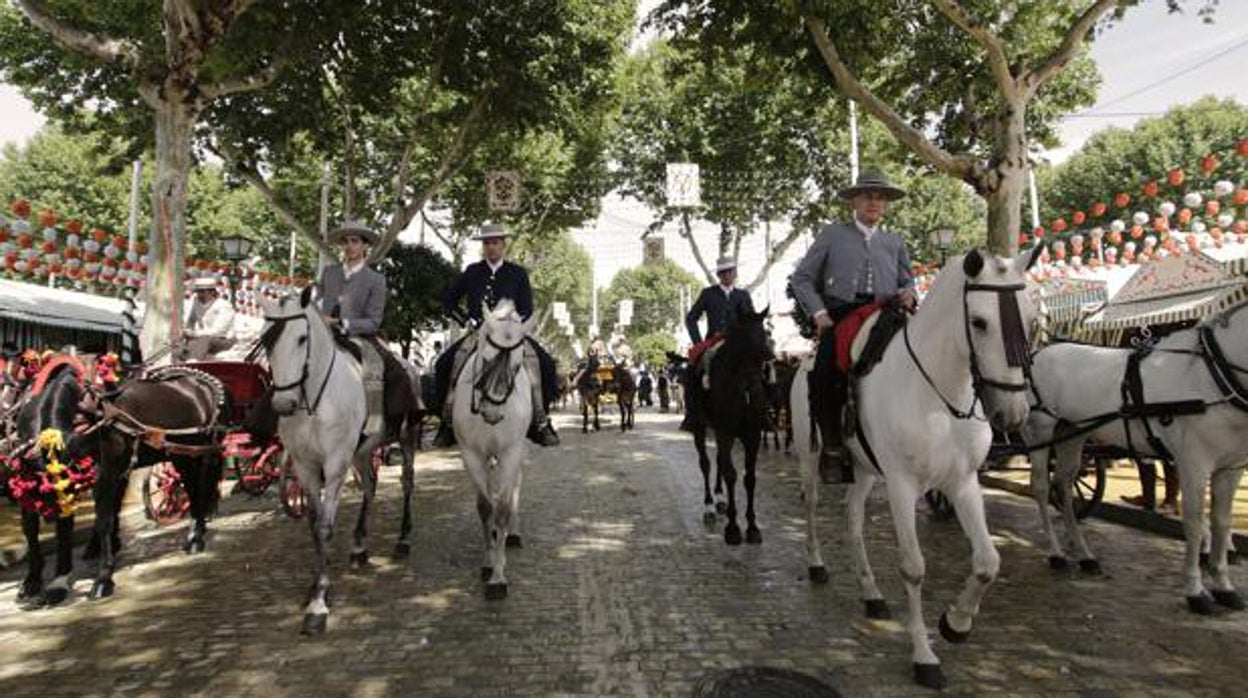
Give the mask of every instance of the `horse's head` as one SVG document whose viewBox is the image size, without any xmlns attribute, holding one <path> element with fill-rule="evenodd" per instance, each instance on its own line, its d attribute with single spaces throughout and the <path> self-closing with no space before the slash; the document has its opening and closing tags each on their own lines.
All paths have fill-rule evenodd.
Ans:
<svg viewBox="0 0 1248 698">
<path fill-rule="evenodd" d="M 529 323 L 524 321 L 519 315 L 512 300 L 504 298 L 497 303 L 493 309 L 484 306 L 482 315 L 483 321 L 479 331 L 479 338 L 484 341 L 486 346 L 496 350 L 517 346 L 523 340 L 529 329 Z"/>
<path fill-rule="evenodd" d="M 524 353 L 521 349 L 531 324 L 520 318 L 511 299 L 501 299 L 492 310 L 483 305 L 482 322 L 479 332 L 477 345 L 478 361 L 474 389 L 480 391 L 480 408 L 482 416 L 488 424 L 495 424 L 503 419 L 506 402 L 515 390 L 516 378 L 523 364 Z"/>
<path fill-rule="evenodd" d="M 733 347 L 733 351 L 743 360 L 759 364 L 773 357 L 774 344 L 771 339 L 765 322 L 769 315 L 769 307 L 757 313 L 748 311 L 738 305 L 726 334 L 726 342 Z"/>
<path fill-rule="evenodd" d="M 313 342 L 324 342 L 329 349 L 330 336 L 322 318 L 311 301 L 310 287 L 297 296 L 289 295 L 279 298 L 261 297 L 260 304 L 265 321 L 255 353 L 262 349 L 266 354 L 273 382 L 274 390 L 271 402 L 273 409 L 280 415 L 291 415 L 306 398 L 307 384 L 311 369 Z"/>
<path fill-rule="evenodd" d="M 1041 248 L 1037 248 L 1012 260 L 974 250 L 962 258 L 960 267 L 952 271 L 961 272 L 961 301 L 964 332 L 955 333 L 969 359 L 975 393 L 983 403 L 985 414 L 993 425 L 1004 432 L 1019 428 L 1029 412 L 1025 391 L 1030 367 L 1029 335 L 1035 321 L 1037 310 L 1031 296 L 1027 293 L 1025 272 L 1038 259 Z M 946 296 L 953 288 L 943 284 Z"/>
</svg>

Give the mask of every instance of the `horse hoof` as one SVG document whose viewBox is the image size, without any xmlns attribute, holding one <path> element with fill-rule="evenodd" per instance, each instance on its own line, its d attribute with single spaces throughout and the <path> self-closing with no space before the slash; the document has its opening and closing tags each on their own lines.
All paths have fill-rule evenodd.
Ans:
<svg viewBox="0 0 1248 698">
<path fill-rule="evenodd" d="M 866 618 L 874 620 L 886 620 L 891 619 L 891 613 L 885 599 L 864 599 Z"/>
<path fill-rule="evenodd" d="M 727 503 L 720 501 L 715 502 L 715 510 L 718 514 L 722 515 L 726 515 L 728 508 Z"/>
<path fill-rule="evenodd" d="M 808 569 L 808 578 L 811 583 L 818 584 L 827 584 L 830 578 L 825 566 L 810 566 Z"/>
<path fill-rule="evenodd" d="M 1212 597 L 1216 603 L 1229 609 L 1238 611 L 1246 609 L 1245 603 L 1242 597 L 1234 590 L 1212 590 Z"/>
<path fill-rule="evenodd" d="M 945 685 L 945 678 L 940 664 L 926 664 L 914 663 L 914 676 L 916 683 L 924 687 L 937 690 L 943 689 Z"/>
<path fill-rule="evenodd" d="M 493 572 L 493 568 L 489 566 L 483 566 L 480 570 L 480 575 L 481 581 L 486 582 L 492 577 Z"/>
<path fill-rule="evenodd" d="M 485 585 L 485 598 L 488 600 L 501 600 L 507 597 L 508 586 L 507 583 L 493 583 Z"/>
<path fill-rule="evenodd" d="M 1088 575 L 1102 575 L 1102 569 L 1098 560 L 1093 558 L 1088 558 L 1079 560 L 1079 567 L 1081 572 Z"/>
<path fill-rule="evenodd" d="M 727 545 L 732 546 L 736 546 L 742 544 L 742 536 L 738 527 L 730 527 L 725 530 L 724 538 Z"/>
<path fill-rule="evenodd" d="M 202 539 L 193 539 L 184 543 L 183 550 L 188 554 L 192 555 L 204 552 L 205 548 L 205 541 Z"/>
<path fill-rule="evenodd" d="M 965 632 L 959 631 L 953 628 L 949 623 L 947 617 L 947 613 L 942 613 L 939 623 L 939 629 L 942 636 L 947 641 L 954 644 L 961 644 L 966 642 L 969 638 L 970 633 L 969 630 Z"/>
<path fill-rule="evenodd" d="M 91 599 L 100 599 L 110 597 L 115 593 L 115 583 L 111 580 L 98 580 L 94 583 L 91 591 L 89 595 Z"/>
<path fill-rule="evenodd" d="M 712 509 L 709 508 L 703 512 L 703 519 L 704 523 L 709 524 L 713 524 L 717 520 L 717 516 L 716 512 Z"/>
<path fill-rule="evenodd" d="M 55 606 L 61 604 L 68 598 L 69 590 L 62 587 L 54 587 L 47 589 L 43 596 L 43 604 L 50 606 Z M 1242 601 L 1241 606 L 1242 609 Z"/>
<path fill-rule="evenodd" d="M 518 534 L 508 534 L 505 539 L 505 548 L 518 549 L 523 548 L 522 537 Z"/>
<path fill-rule="evenodd" d="M 761 531 L 756 528 L 748 528 L 746 534 L 746 542 L 750 544 L 762 544 L 762 538 Z"/>
<path fill-rule="evenodd" d="M 301 634 L 307 636 L 323 635 L 326 631 L 328 614 L 313 614 L 309 613 L 304 616 Z"/>
<path fill-rule="evenodd" d="M 411 546 L 409 543 L 401 542 L 396 545 L 392 553 L 392 558 L 398 560 L 406 559 L 410 556 Z"/>
<path fill-rule="evenodd" d="M 1214 607 L 1215 603 L 1214 598 L 1207 594 L 1186 597 L 1187 604 L 1190 612 L 1200 615 L 1212 615 L 1216 612 Z"/>
<path fill-rule="evenodd" d="M 369 563 L 369 554 L 367 550 L 360 551 L 351 553 L 349 557 L 350 568 L 359 570 L 367 567 Z"/>
<path fill-rule="evenodd" d="M 26 582 L 20 588 L 16 599 L 20 602 L 34 601 L 41 598 L 43 591 L 42 584 Z"/>
<path fill-rule="evenodd" d="M 1069 565 L 1068 561 L 1065 557 L 1056 555 L 1050 555 L 1048 558 L 1049 569 L 1056 571 L 1063 571 L 1068 569 Z"/>
</svg>

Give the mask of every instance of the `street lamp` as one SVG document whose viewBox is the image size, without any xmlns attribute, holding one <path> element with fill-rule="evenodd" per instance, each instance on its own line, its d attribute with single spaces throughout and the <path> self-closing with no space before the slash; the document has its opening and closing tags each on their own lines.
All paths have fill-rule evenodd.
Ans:
<svg viewBox="0 0 1248 698">
<path fill-rule="evenodd" d="M 230 263 L 230 273 L 228 277 L 230 288 L 230 299 L 231 305 L 236 307 L 237 289 L 239 278 L 239 263 L 249 257 L 253 243 L 248 239 L 239 235 L 231 235 L 221 239 L 225 259 Z"/>
<path fill-rule="evenodd" d="M 938 228 L 930 231 L 928 237 L 930 245 L 940 253 L 940 261 L 943 268 L 946 261 L 947 253 L 952 247 L 956 231 L 950 228 Z"/>
</svg>

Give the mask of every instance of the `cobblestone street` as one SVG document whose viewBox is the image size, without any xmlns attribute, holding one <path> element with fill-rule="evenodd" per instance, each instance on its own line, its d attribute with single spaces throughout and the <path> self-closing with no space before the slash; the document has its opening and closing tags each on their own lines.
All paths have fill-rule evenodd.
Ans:
<svg viewBox="0 0 1248 698">
<path fill-rule="evenodd" d="M 556 449 L 531 449 L 524 473 L 520 523 L 525 547 L 508 554 L 509 598 L 486 602 L 478 576 L 481 538 L 471 487 L 455 452 L 423 452 L 417 457 L 416 536 L 411 560 L 391 562 L 401 502 L 397 468 L 385 468 L 372 521 L 372 568 L 358 574 L 345 569 L 359 493 L 349 489 L 333 542 L 334 603 L 327 635 L 310 639 L 298 634 L 312 556 L 307 525 L 279 515 L 275 497 L 228 496 L 211 527 L 208 552 L 191 558 L 179 551 L 185 523 L 161 531 L 146 522 L 129 529 L 113 599 L 88 602 L 84 566 L 68 605 L 52 610 L 21 610 L 15 600 L 22 567 L 6 569 L 0 581 L 0 677 L 6 698 L 53 695 L 374 696 L 689 696 L 700 679 L 719 669 L 752 665 L 786 667 L 818 677 L 848 696 L 925 695 L 912 683 L 908 641 L 899 622 L 865 620 L 844 543 L 839 486 L 824 486 L 821 527 L 832 582 L 815 588 L 806 579 L 802 508 L 796 458 L 764 451 L 760 465 L 758 513 L 764 544 L 730 548 L 701 519 L 701 485 L 691 440 L 676 430 L 677 416 L 642 412 L 635 432 L 579 434 L 567 412 L 557 417 L 564 445 Z M 1032 502 L 1014 495 L 991 490 L 986 493 L 990 526 L 1002 556 L 1001 571 L 967 644 L 936 643 L 953 695 L 1225 696 L 1248 684 L 1248 614 L 1190 615 L 1181 597 L 1181 542 L 1095 520 L 1088 524 L 1106 574 L 1095 578 L 1049 571 Z M 929 580 L 924 588 L 928 623 L 933 627 L 969 572 L 969 546 L 956 524 L 919 517 Z M 897 617 L 905 610 L 890 523 L 881 489 L 869 510 L 869 547 L 880 583 Z M 1236 585 L 1248 588 L 1248 568 L 1234 567 Z"/>
</svg>

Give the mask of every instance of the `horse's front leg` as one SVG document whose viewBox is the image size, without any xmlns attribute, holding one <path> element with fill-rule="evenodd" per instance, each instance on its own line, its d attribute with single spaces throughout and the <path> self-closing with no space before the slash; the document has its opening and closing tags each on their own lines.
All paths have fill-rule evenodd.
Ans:
<svg viewBox="0 0 1248 698">
<path fill-rule="evenodd" d="M 594 431 L 598 431 L 601 429 L 600 418 L 600 397 L 596 397 L 593 403 L 593 425 Z"/>
<path fill-rule="evenodd" d="M 183 550 L 189 554 L 195 554 L 203 552 L 206 546 L 207 519 L 210 515 L 215 504 L 217 483 L 220 478 L 219 458 L 209 457 L 194 459 L 176 456 L 173 460 L 175 467 L 187 489 L 192 523 Z"/>
<path fill-rule="evenodd" d="M 1230 579 L 1227 556 L 1230 540 L 1233 502 L 1242 476 L 1242 468 L 1229 468 L 1213 472 L 1211 484 L 1211 550 L 1209 570 L 1211 575 L 1212 596 L 1217 603 L 1233 610 L 1244 610 L 1245 602 L 1233 586 Z"/>
<path fill-rule="evenodd" d="M 487 534 L 487 543 L 492 573 L 485 586 L 485 598 L 491 600 L 500 600 L 506 598 L 508 591 L 508 582 L 506 576 L 506 552 L 509 534 L 513 529 L 513 516 L 520 476 L 519 472 L 523 455 L 523 442 L 504 450 L 499 454 L 494 475 L 496 484 L 493 500 L 493 510 Z"/>
<path fill-rule="evenodd" d="M 735 487 L 737 476 L 731 455 L 733 438 L 716 431 L 716 446 L 717 450 L 716 459 L 718 474 L 722 475 L 724 479 L 728 497 L 726 516 L 728 520 L 725 528 L 724 537 L 726 544 L 733 546 L 741 544 L 742 540 L 741 531 L 737 522 L 737 509 L 735 497 Z"/>
<path fill-rule="evenodd" d="M 866 549 L 864 533 L 866 503 L 877 477 L 875 469 L 864 469 L 851 483 L 846 494 L 846 524 L 855 575 L 858 581 L 866 616 L 871 619 L 887 619 L 891 617 L 891 612 L 876 582 Z M 808 484 L 808 492 L 816 490 L 822 482 L 820 468 L 821 446 L 815 443 L 807 447 L 811 451 L 803 457 L 809 462 L 806 477 Z M 808 514 L 812 532 L 814 527 L 814 512 L 812 507 Z M 826 581 L 826 571 L 823 580 L 812 577 L 812 581 Z M 817 428 L 812 424 L 811 429 Z"/>
<path fill-rule="evenodd" d="M 477 493 L 476 506 L 482 528 L 484 557 L 480 573 L 482 581 L 489 581 L 494 575 L 490 535 L 494 514 L 495 504 L 491 491 L 487 459 L 465 446 L 461 451 L 461 458 Z"/>
<path fill-rule="evenodd" d="M 412 514 L 412 497 L 414 489 L 414 462 L 420 441 L 420 419 L 408 423 L 401 435 L 401 445 L 403 456 L 401 479 L 403 495 L 403 509 L 399 537 L 392 555 L 393 559 L 405 559 L 410 555 L 411 549 Z"/>
<path fill-rule="evenodd" d="M 128 468 L 127 455 L 123 447 L 118 455 L 102 453 L 95 491 L 95 537 L 98 541 L 100 550 L 96 577 L 89 598 L 96 599 L 112 596 L 115 591 L 115 583 L 113 579 L 116 563 L 117 545 L 115 545 L 117 533 L 114 529 L 118 521 L 117 511 L 120 506 L 122 494 L 123 470 Z M 135 443 L 134 448 L 140 447 Z"/>
<path fill-rule="evenodd" d="M 361 570 L 368 566 L 367 527 L 368 515 L 376 492 L 377 480 L 372 467 L 372 461 L 374 446 L 373 439 L 369 439 L 356 452 L 353 457 L 353 465 L 362 485 L 362 501 L 353 534 L 352 548 L 349 558 L 349 564 L 352 569 Z"/>
<path fill-rule="evenodd" d="M 73 557 L 73 546 L 74 516 L 66 516 L 56 520 L 56 563 L 55 576 L 44 591 L 44 603 L 48 605 L 57 605 L 65 601 L 69 594 L 72 582 L 71 578 Z"/>
<path fill-rule="evenodd" d="M 917 486 L 911 481 L 898 478 L 888 483 L 888 495 L 897 538 L 900 561 L 900 573 L 906 590 L 908 611 L 905 625 L 912 644 L 912 659 L 916 683 L 931 688 L 942 688 L 945 682 L 939 660 L 932 649 L 923 616 L 922 599 L 922 587 L 925 577 L 925 565 L 916 530 L 915 502 L 919 494 Z"/>
<path fill-rule="evenodd" d="M 698 458 L 698 464 L 703 478 L 704 490 L 704 510 L 703 517 L 705 522 L 710 523 L 714 522 L 716 518 L 716 504 L 711 489 L 711 463 L 707 453 L 705 429 L 695 426 L 693 433 L 693 439 Z"/>
<path fill-rule="evenodd" d="M 505 540 L 505 547 L 518 549 L 523 547 L 522 537 L 519 531 L 520 527 L 519 519 L 520 505 L 519 507 L 521 486 L 523 477 L 522 468 L 518 466 L 515 478 L 515 482 L 510 500 L 511 504 L 509 523 Z"/>
<path fill-rule="evenodd" d="M 1200 562 L 1200 554 L 1205 531 L 1204 502 L 1206 484 L 1203 478 L 1198 478 L 1193 474 L 1179 479 L 1183 504 L 1182 513 L 1185 543 L 1184 578 L 1185 576 L 1184 593 L 1190 611 L 1202 615 L 1213 615 L 1216 603 L 1203 584 Z M 1188 454 L 1179 454 L 1181 458 L 1189 458 Z M 1195 460 L 1179 462 L 1200 462 Z"/>
<path fill-rule="evenodd" d="M 1039 518 L 1049 543 L 1048 563 L 1052 569 L 1064 569 L 1067 564 L 1064 548 L 1056 533 L 1049 507 L 1051 489 L 1054 485 L 1050 476 L 1049 461 L 1055 452 L 1051 449 L 1045 448 L 1029 453 L 1031 467 L 1030 481 L 1033 500 L 1037 507 Z M 1044 436 L 1038 436 L 1039 440 L 1049 440 Z M 1059 488 L 1061 481 L 1059 477 L 1058 482 Z"/>
<path fill-rule="evenodd" d="M 1054 476 L 1058 489 L 1064 526 L 1069 536 L 1081 570 L 1088 574 L 1101 574 L 1101 566 L 1083 533 L 1082 527 L 1074 511 L 1073 492 L 1074 484 L 1082 464 L 1083 441 L 1076 439 L 1077 443 L 1069 440 L 1055 447 L 1056 461 Z"/>
<path fill-rule="evenodd" d="M 747 524 L 745 540 L 751 544 L 761 544 L 762 540 L 761 532 L 756 523 L 755 506 L 756 470 L 757 457 L 762 436 L 760 431 L 749 432 L 743 440 L 745 467 L 743 482 L 747 500 L 746 507 L 746 518 Z"/>
<path fill-rule="evenodd" d="M 941 618 L 940 627 L 942 636 L 947 640 L 954 643 L 964 642 L 968 636 L 984 595 L 997 576 L 1000 564 L 1000 557 L 992 542 L 986 522 L 982 492 L 976 475 L 972 473 L 951 496 L 960 523 L 972 546 L 972 571 L 955 603 Z"/>
<path fill-rule="evenodd" d="M 299 482 L 304 485 L 309 504 L 309 525 L 314 547 L 314 579 L 310 588 L 301 633 L 307 635 L 323 634 L 326 630 L 329 609 L 332 604 L 330 579 L 328 571 L 328 544 L 331 539 L 342 486 L 347 470 L 350 466 L 350 455 L 345 455 L 332 460 L 327 458 L 324 465 L 324 471 L 328 476 L 323 480 L 320 472 L 314 468 L 300 468 L 298 474 Z"/>
<path fill-rule="evenodd" d="M 582 434 L 587 434 L 589 430 L 589 405 L 583 396 L 581 399 L 581 410 L 583 419 L 582 430 Z"/>
<path fill-rule="evenodd" d="M 21 510 L 21 516 L 22 528 L 26 543 L 26 551 L 28 570 L 17 595 L 18 601 L 41 601 L 43 590 L 44 555 L 39 543 L 40 521 L 40 515 L 36 512 Z"/>
</svg>

